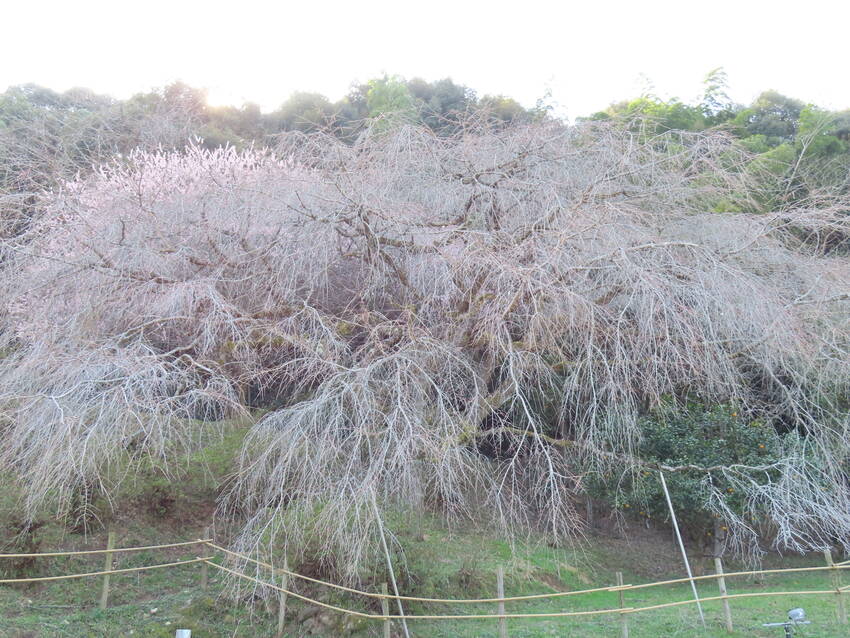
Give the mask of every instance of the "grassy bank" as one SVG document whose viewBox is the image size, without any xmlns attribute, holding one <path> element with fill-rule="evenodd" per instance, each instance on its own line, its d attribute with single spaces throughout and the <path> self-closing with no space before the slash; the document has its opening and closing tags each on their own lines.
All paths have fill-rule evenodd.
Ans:
<svg viewBox="0 0 850 638">
<path fill-rule="evenodd" d="M 25 587 L 0 586 L 0 637 L 10 638 L 62 636 L 173 636 L 176 628 L 191 628 L 196 636 L 273 636 L 277 616 L 276 601 L 247 596 L 237 601 L 224 594 L 221 574 L 211 569 L 209 590 L 202 592 L 200 566 L 190 566 L 112 577 L 109 610 L 97 609 L 101 579 L 59 581 Z M 664 540 L 600 538 L 584 547 L 582 552 L 557 550 L 541 545 L 521 544 L 512 548 L 503 542 L 472 534 L 431 528 L 420 539 L 409 539 L 405 591 L 411 595 L 453 597 L 495 596 L 495 568 L 505 566 L 507 596 L 582 589 L 614 583 L 614 571 L 623 570 L 628 584 L 681 575 L 676 555 Z M 835 621 L 835 595 L 737 599 L 731 602 L 736 636 L 780 636 L 782 630 L 762 628 L 762 622 L 783 620 L 788 607 L 803 606 L 814 623 L 799 634 L 829 638 L 847 635 L 847 629 Z M 707 629 L 702 629 L 695 606 L 672 607 L 631 614 L 628 618 L 633 637 L 678 636 L 726 636 L 719 602 L 704 603 Z M 619 619 L 615 616 L 590 616 L 573 618 L 509 619 L 510 637 L 577 636 L 619 636 Z M 378 635 L 379 622 L 349 621 L 296 601 L 290 601 L 287 635 Z M 751 577 L 728 579 L 730 593 L 829 589 L 829 576 L 825 571 L 784 576 L 766 576 L 758 583 Z M 544 613 L 600 609 L 617 605 L 617 595 L 608 591 L 572 597 L 507 604 L 508 613 Z M 435 638 L 493 636 L 496 632 L 495 620 L 465 620 L 461 621 L 410 621 L 411 635 Z M 639 607 L 691 598 L 687 583 L 626 592 L 626 606 Z M 193 558 L 199 554 L 194 548 L 124 554 L 116 563 L 119 568 Z M 56 574 L 99 569 L 103 558 L 48 558 L 38 572 Z M 407 613 L 435 614 L 495 613 L 494 603 L 475 606 L 420 604 L 407 606 Z M 315 587 L 302 587 L 298 590 L 328 602 L 377 612 L 352 596 L 323 594 Z M 164 540 L 155 528 L 119 531 L 121 546 Z M 817 557 L 772 557 L 766 563 L 785 567 L 819 565 Z M 85 544 L 67 534 L 65 541 L 76 547 L 103 547 L 103 538 L 95 534 Z M 709 580 L 699 585 L 700 596 L 717 596 L 716 584 Z"/>
<path fill-rule="evenodd" d="M 504 567 L 507 596 L 579 590 L 614 584 L 617 570 L 632 584 L 682 577 L 685 573 L 668 529 L 648 530 L 638 524 L 624 533 L 600 529 L 578 548 L 554 548 L 531 540 L 512 545 L 480 530 L 447 529 L 426 518 L 415 531 L 398 524 L 393 527 L 406 552 L 395 557 L 403 592 L 412 596 L 455 598 L 495 597 L 497 567 Z M 197 637 L 253 637 L 274 635 L 277 619 L 277 599 L 255 591 L 234 599 L 219 571 L 210 569 L 208 591 L 201 590 L 201 566 L 194 564 L 175 568 L 112 576 L 108 610 L 98 610 L 101 578 L 20 585 L 0 585 L 0 638 L 96 637 L 131 636 L 171 637 L 177 628 L 190 628 Z M 215 498 L 233 469 L 232 460 L 243 434 L 237 429 L 225 440 L 187 461 L 183 475 L 166 479 L 153 470 L 125 486 L 119 507 L 112 512 L 102 502 L 87 534 L 70 532 L 60 523 L 45 517 L 33 551 L 100 549 L 106 545 L 105 524 L 117 531 L 117 547 L 141 546 L 200 538 L 212 520 Z M 788 608 L 803 605 L 813 623 L 798 634 L 831 638 L 848 635 L 848 628 L 835 622 L 835 595 L 743 598 L 731 602 L 736 636 L 782 636 L 781 629 L 760 627 L 763 622 L 784 620 Z M 695 606 L 670 607 L 628 615 L 631 638 L 666 636 L 728 636 L 722 624 L 722 608 L 718 601 L 704 604 L 707 627 L 703 630 Z M 555 636 L 610 637 L 620 636 L 619 617 L 612 615 L 508 620 L 511 638 Z M 287 636 L 380 635 L 379 622 L 354 620 L 290 599 L 287 617 Z M 825 571 L 790 575 L 727 579 L 730 593 L 830 589 L 830 576 Z M 507 613 L 547 613 L 611 608 L 618 604 L 617 593 L 599 592 L 586 595 L 507 604 Z M 411 635 L 420 638 L 468 638 L 498 635 L 495 620 L 409 621 Z M 43 576 L 102 570 L 103 555 L 39 559 L 25 569 L 27 576 Z M 201 548 L 194 546 L 117 555 L 116 569 L 191 559 L 201 555 Z M 687 583 L 625 592 L 625 606 L 642 607 L 691 598 Z M 379 605 L 302 583 L 296 590 L 325 602 L 363 611 L 379 612 Z M 451 614 L 496 613 L 496 604 L 471 605 L 407 604 L 407 614 Z M 15 510 L 14 494 L 6 491 L 0 499 L 0 515 L 7 531 L 1 551 L 22 551 L 9 535 Z M 769 555 L 764 567 L 821 566 L 824 558 Z M 718 595 L 714 580 L 699 584 L 701 597 Z M 380 583 L 367 579 L 362 588 L 376 591 Z M 697 569 L 709 569 L 707 559 L 696 558 Z M 9 565 L 0 566 L 6 577 L 15 577 Z M 729 560 L 726 572 L 741 568 Z M 299 565 L 297 569 L 310 572 L 311 565 Z"/>
</svg>

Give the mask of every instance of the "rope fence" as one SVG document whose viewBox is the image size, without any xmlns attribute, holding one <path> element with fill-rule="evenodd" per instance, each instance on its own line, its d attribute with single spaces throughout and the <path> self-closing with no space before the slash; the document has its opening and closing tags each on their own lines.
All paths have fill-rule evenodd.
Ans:
<svg viewBox="0 0 850 638">
<path fill-rule="evenodd" d="M 84 555 L 92 555 L 110 553 L 115 553 L 138 552 L 148 550 L 155 550 L 202 544 L 210 544 L 212 539 L 199 539 L 199 540 L 157 545 L 123 548 L 119 548 L 95 550 L 71 551 L 56 552 L 34 553 L 0 554 L 0 559 L 27 558 L 54 557 Z"/>
<path fill-rule="evenodd" d="M 64 580 L 136 572 L 162 568 L 172 567 L 210 561 L 213 557 L 203 557 L 194 559 L 174 562 L 127 568 L 106 570 L 73 574 L 42 577 L 7 579 L 0 579 L 0 584 L 25 583 Z"/>
<path fill-rule="evenodd" d="M 614 592 L 631 587 L 630 585 L 622 587 L 610 586 L 582 590 L 497 598 L 463 599 L 447 599 L 397 595 L 388 593 L 367 592 L 317 579 L 255 559 L 243 554 L 229 550 L 210 542 L 205 542 L 208 546 L 223 553 L 266 568 L 276 572 L 284 574 L 323 586 L 362 596 L 378 599 L 389 599 L 413 602 L 455 604 L 470 604 L 512 602 L 569 596 L 606 591 Z"/>
<path fill-rule="evenodd" d="M 278 635 L 282 635 L 286 598 L 290 597 L 334 612 L 384 623 L 386 633 L 389 623 L 395 620 L 499 620 L 501 629 L 506 619 L 554 618 L 619 614 L 624 638 L 628 636 L 627 615 L 654 610 L 697 604 L 696 598 L 637 607 L 624 605 L 622 594 L 630 591 L 700 581 L 719 580 L 721 595 L 699 598 L 702 602 L 723 601 L 728 631 L 733 629 L 727 601 L 745 598 L 836 595 L 836 610 L 839 623 L 847 624 L 847 617 L 844 594 L 850 593 L 850 585 L 841 585 L 840 572 L 850 568 L 850 560 L 833 563 L 829 550 L 824 551 L 826 566 L 723 572 L 720 559 L 715 559 L 718 573 L 637 584 L 622 584 L 571 591 L 560 591 L 538 594 L 467 599 L 434 598 L 389 594 L 385 587 L 381 593 L 361 590 L 304 575 L 284 567 L 279 567 L 218 545 L 210 538 L 166 544 L 120 548 L 114 548 L 114 534 L 110 533 L 107 549 L 91 550 L 0 554 L 0 559 L 106 555 L 105 569 L 99 571 L 28 578 L 0 579 L 0 584 L 35 583 L 94 577 L 104 577 L 100 608 L 106 608 L 110 576 L 200 563 L 203 569 L 202 586 L 206 590 L 208 567 L 277 591 L 281 599 Z M 270 570 L 272 575 L 283 575 L 285 585 L 289 577 L 350 594 L 382 601 L 382 613 L 372 613 L 326 603 L 264 579 L 252 576 L 237 568 L 228 567 L 214 562 L 217 554 L 231 561 L 242 561 Z M 775 575 L 830 571 L 832 582 L 832 589 L 795 591 L 727 593 L 724 579 L 748 576 Z M 590 594 L 609 591 L 619 595 L 620 604 L 616 607 L 579 611 L 520 613 L 505 613 L 503 606 L 505 602 L 525 602 Z M 209 555 L 192 559 L 117 569 L 111 568 L 113 554 L 195 546 L 212 550 Z M 500 604 L 498 613 L 443 614 L 389 614 L 388 600 L 420 603 L 458 605 Z M 617 572 L 618 583 L 622 583 L 622 574 Z"/>
<path fill-rule="evenodd" d="M 570 591 L 508 597 L 468 599 L 446 599 L 396 595 L 388 593 L 369 592 L 346 587 L 299 574 L 224 548 L 208 541 L 207 545 L 225 554 L 269 569 L 324 586 L 377 599 L 391 599 L 412 602 L 455 604 L 476 604 L 512 602 L 555 598 L 601 592 L 623 592 L 651 587 L 678 584 L 691 581 L 715 580 L 722 578 L 770 574 L 779 574 L 850 569 L 850 560 L 830 566 L 728 572 L 685 578 L 672 579 L 636 585 L 621 585 Z M 691 599 L 641 607 L 622 607 L 588 611 L 536 613 L 411 615 L 367 614 L 329 605 L 295 593 L 263 580 L 211 563 L 216 567 L 242 578 L 252 581 L 283 593 L 332 610 L 377 620 L 442 620 L 536 618 L 635 613 L 670 607 L 696 604 L 697 600 Z M 797 595 L 833 595 L 838 592 L 843 593 L 850 589 L 849 585 L 838 589 L 783 592 L 751 592 L 700 598 L 702 602 L 743 598 Z"/>
</svg>

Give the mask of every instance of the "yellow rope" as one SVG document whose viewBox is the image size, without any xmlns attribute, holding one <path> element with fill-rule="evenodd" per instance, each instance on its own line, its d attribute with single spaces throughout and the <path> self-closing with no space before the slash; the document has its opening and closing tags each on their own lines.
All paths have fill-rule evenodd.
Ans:
<svg viewBox="0 0 850 638">
<path fill-rule="evenodd" d="M 317 584 L 359 595 L 379 599 L 397 599 L 405 601 L 433 603 L 460 604 L 491 603 L 519 601 L 560 597 L 599 592 L 603 591 L 614 592 L 631 587 L 630 585 L 622 586 L 609 586 L 590 589 L 565 592 L 558 592 L 501 598 L 459 599 L 428 598 L 411 596 L 400 596 L 364 591 L 351 588 L 306 576 L 250 557 L 224 548 L 211 542 L 205 542 L 208 546 L 229 555 L 234 556 L 280 573 L 282 573 Z"/>
<path fill-rule="evenodd" d="M 304 601 L 339 612 L 366 618 L 381 619 L 385 617 L 372 614 L 363 613 L 327 604 L 296 593 L 281 587 L 217 564 L 207 560 L 208 564 L 218 569 L 229 573 L 244 579 L 250 580 L 262 585 L 276 590 Z"/>
<path fill-rule="evenodd" d="M 285 574 L 311 582 L 355 594 L 378 598 L 390 598 L 393 596 L 362 591 L 336 584 L 323 581 L 300 574 L 286 569 L 280 568 L 268 563 L 251 558 L 243 554 L 226 549 L 211 542 L 205 542 L 208 546 L 224 553 L 270 569 L 276 572 Z"/>
<path fill-rule="evenodd" d="M 207 562 L 213 557 L 204 557 L 189 560 L 160 564 L 138 567 L 117 569 L 57 576 L 13 579 L 0 579 L 0 584 L 13 583 L 20 583 L 50 581 L 81 578 L 124 573 L 136 572 L 161 568 L 178 566 L 201 562 Z"/>
<path fill-rule="evenodd" d="M 459 615 L 381 615 L 360 612 L 324 603 L 246 574 L 228 568 L 209 561 L 206 562 L 210 565 L 244 579 L 249 580 L 299 599 L 303 601 L 342 613 L 375 620 L 410 619 L 426 620 L 465 619 L 483 619 L 553 617 L 593 615 L 615 613 L 620 613 L 631 610 L 633 608 L 624 608 L 571 612 L 532 613 L 524 614 L 481 614 Z"/>
<path fill-rule="evenodd" d="M 799 595 L 819 595 L 828 594 L 833 595 L 837 592 L 833 590 L 812 590 L 808 591 L 788 592 L 761 592 L 732 594 L 724 596 L 701 597 L 699 602 L 727 599 L 757 597 Z M 693 604 L 697 602 L 694 598 L 689 600 L 666 603 L 637 608 L 631 608 L 623 613 L 632 613 L 669 607 Z"/>
<path fill-rule="evenodd" d="M 511 597 L 497 598 L 467 599 L 437 599 L 403 596 L 387 595 L 388 598 L 420 602 L 455 604 L 493 603 L 523 601 L 541 599 L 556 598 L 598 592 L 616 592 L 625 587 L 610 586 L 583 590 L 527 595 Z"/>
<path fill-rule="evenodd" d="M 476 619 L 548 618 L 625 613 L 632 613 L 682 605 L 695 604 L 696 600 L 692 599 L 636 608 L 629 607 L 586 611 L 512 614 L 416 615 L 383 615 L 363 613 L 327 604 L 293 592 L 278 586 L 228 568 L 210 562 L 209 564 L 235 575 L 293 596 L 307 602 L 342 613 L 377 620 L 403 619 L 408 620 L 453 620 Z M 835 590 L 811 590 L 792 592 L 766 592 L 744 593 L 700 598 L 701 602 L 729 599 L 755 597 L 801 595 L 835 595 Z"/>
<path fill-rule="evenodd" d="M 632 608 L 618 608 L 614 609 L 610 609 L 570 612 L 529 613 L 519 614 L 479 614 L 457 615 L 390 615 L 382 618 L 392 619 L 437 620 L 491 619 L 549 618 L 624 613 L 632 610 Z"/>
<path fill-rule="evenodd" d="M 308 603 L 341 613 L 369 619 L 385 621 L 395 619 L 418 620 L 508 619 L 513 618 L 546 618 L 631 613 L 692 604 L 698 602 L 693 599 L 640 607 L 629 607 L 586 611 L 510 614 L 383 615 L 360 612 L 324 603 L 276 585 L 211 562 L 211 556 L 188 560 L 137 567 L 55 576 L 13 579 L 0 579 L 0 584 L 53 581 L 137 572 L 203 562 L 218 569 L 289 595 Z M 286 574 L 348 592 L 376 598 L 396 598 L 409 601 L 451 603 L 486 603 L 535 599 L 604 591 L 619 591 L 686 582 L 692 579 L 684 578 L 639 585 L 628 585 L 569 592 L 489 599 L 435 599 L 377 594 L 358 590 L 304 576 L 220 547 L 208 540 L 195 541 L 144 547 L 73 552 L 58 552 L 39 554 L 0 555 L 0 557 L 28 557 L 107 553 L 108 551 L 123 552 L 184 546 L 202 543 L 225 553 Z M 786 592 L 753 592 L 701 598 L 702 602 L 743 598 L 775 596 L 828 595 L 845 592 L 850 586 L 833 590 L 817 590 Z M 727 573 L 722 576 L 735 576 L 774 573 L 785 573 L 850 568 L 847 561 L 831 567 L 794 568 Z M 719 578 L 720 574 L 697 577 L 692 580 Z"/>
<path fill-rule="evenodd" d="M 402 596 L 362 591 L 299 574 L 224 548 L 207 540 L 206 545 L 222 552 L 270 569 L 279 572 L 317 584 L 356 594 L 379 599 L 397 599 L 415 602 L 457 604 L 468 604 L 510 602 L 561 597 L 606 591 L 615 592 L 689 582 L 691 578 L 681 578 L 634 585 L 612 586 L 565 592 L 558 592 L 499 598 L 460 599 L 427 598 L 411 596 Z M 718 579 L 722 577 L 730 577 L 765 574 L 776 574 L 815 571 L 823 571 L 833 569 L 850 569 L 850 564 L 837 564 L 832 567 L 827 566 L 730 572 L 722 574 L 713 574 L 693 577 L 693 581 Z"/>
<path fill-rule="evenodd" d="M 204 544 L 225 554 L 242 559 L 263 567 L 320 585 L 355 594 L 378 599 L 396 599 L 408 601 L 430 603 L 464 604 L 494 603 L 553 598 L 606 591 L 612 592 L 633 590 L 700 580 L 707 580 L 739 576 L 820 571 L 838 569 L 850 569 L 850 559 L 832 566 L 758 570 L 706 575 L 690 578 L 681 578 L 636 585 L 610 586 L 583 590 L 498 598 L 464 599 L 429 598 L 368 592 L 320 580 L 278 567 L 217 545 L 210 539 L 199 539 L 194 541 L 147 546 L 112 549 L 22 554 L 0 554 L 0 558 L 28 558 L 119 553 L 180 547 L 199 544 Z M 53 581 L 136 572 L 203 562 L 218 569 L 292 596 L 303 601 L 341 613 L 377 620 L 402 619 L 445 620 L 561 617 L 638 612 L 697 603 L 692 599 L 635 608 L 631 607 L 587 611 L 515 614 L 416 615 L 412 616 L 370 614 L 330 605 L 245 574 L 211 562 L 212 556 L 188 560 L 137 567 L 55 576 L 13 579 L 0 579 L 0 584 Z M 845 593 L 850 589 L 849 585 L 835 590 L 826 590 L 787 592 L 763 592 L 732 594 L 702 598 L 701 601 L 727 600 L 737 598 L 798 595 L 817 595 Z"/>
<path fill-rule="evenodd" d="M 850 564 L 846 565 L 837 565 L 831 566 L 760 570 L 736 572 L 725 572 L 722 574 L 713 574 L 700 576 L 696 576 L 692 578 L 682 578 L 635 585 L 624 586 L 623 589 L 641 589 L 651 587 L 695 581 L 752 575 L 773 574 L 779 574 L 799 572 L 820 571 L 836 569 L 850 569 Z"/>
<path fill-rule="evenodd" d="M 176 547 L 207 543 L 212 539 L 205 539 L 199 540 L 168 544 L 125 548 L 93 550 L 53 552 L 38 553 L 4 554 L 0 554 L 0 559 L 13 558 L 26 558 L 49 557 L 114 553 L 132 552 Z"/>
</svg>

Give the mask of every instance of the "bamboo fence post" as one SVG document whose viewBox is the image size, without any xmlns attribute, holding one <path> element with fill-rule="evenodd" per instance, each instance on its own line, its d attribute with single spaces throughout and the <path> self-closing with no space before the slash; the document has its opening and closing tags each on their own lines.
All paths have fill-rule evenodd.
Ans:
<svg viewBox="0 0 850 638">
<path fill-rule="evenodd" d="M 203 592 L 206 592 L 208 588 L 208 561 L 202 561 L 201 566 L 201 588 Z"/>
<path fill-rule="evenodd" d="M 629 638 L 629 633 L 627 616 L 622 611 L 619 615 L 620 621 L 622 638 Z M 625 608 L 624 594 L 624 590 L 620 589 L 618 592 L 619 609 Z M 618 571 L 616 574 L 616 583 L 618 587 L 624 587 L 624 582 L 623 573 Z"/>
<path fill-rule="evenodd" d="M 108 534 L 107 545 L 107 551 L 105 555 L 104 567 L 104 571 L 108 571 L 112 570 L 112 550 L 114 549 L 116 537 L 115 532 L 110 530 Z M 110 580 L 110 574 L 104 574 L 103 579 L 102 590 L 100 599 L 99 608 L 103 610 L 107 609 Z"/>
<path fill-rule="evenodd" d="M 722 597 L 722 602 L 726 629 L 729 633 L 733 632 L 733 627 L 730 607 L 727 595 L 728 594 L 725 581 L 721 557 L 717 556 L 714 559 L 716 573 L 720 576 L 717 580 L 720 593 Z"/>
<path fill-rule="evenodd" d="M 498 603 L 499 627 L 499 638 L 508 638 L 507 623 L 507 619 L 504 617 L 505 613 L 505 603 L 503 599 Z M 497 597 L 501 599 L 505 597 L 504 586 L 504 571 L 501 565 L 497 569 Z"/>
<path fill-rule="evenodd" d="M 278 621 L 277 626 L 277 638 L 282 638 L 284 630 L 287 599 L 287 593 L 285 591 L 281 591 L 279 597 Z M 286 557 L 284 557 L 284 571 L 281 578 L 281 589 L 286 590 L 288 587 L 288 561 Z"/>
<path fill-rule="evenodd" d="M 841 589 L 841 583 L 839 571 L 834 568 L 831 549 L 824 549 L 823 553 L 827 566 L 831 567 L 830 573 L 832 586 L 836 593 L 836 616 L 840 624 L 847 624 L 847 613 Z"/>
<path fill-rule="evenodd" d="M 206 592 L 208 588 L 208 569 L 209 567 L 207 561 L 203 561 L 201 565 L 201 588 L 203 592 Z M 205 527 L 203 539 L 210 539 L 210 527 Z"/>
<path fill-rule="evenodd" d="M 383 621 L 383 634 L 384 638 L 390 638 L 391 627 L 390 620 L 387 616 L 389 615 L 389 601 L 387 597 L 388 593 L 388 588 L 386 583 L 382 583 L 381 588 L 381 592 L 384 596 L 381 600 L 382 615 L 385 617 Z"/>
</svg>

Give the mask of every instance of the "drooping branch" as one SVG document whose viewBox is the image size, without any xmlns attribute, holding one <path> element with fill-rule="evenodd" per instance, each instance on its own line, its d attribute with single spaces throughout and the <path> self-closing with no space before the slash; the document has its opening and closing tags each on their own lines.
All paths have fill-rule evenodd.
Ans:
<svg viewBox="0 0 850 638">
<path fill-rule="evenodd" d="M 773 497 L 775 518 L 797 501 L 752 479 L 756 472 L 802 473 L 836 493 L 844 491 L 850 339 L 847 257 L 816 250 L 800 234 L 831 232 L 842 224 L 838 194 L 825 207 L 785 208 L 775 214 L 718 213 L 724 202 L 751 196 L 747 154 L 722 132 L 647 135 L 599 122 L 570 127 L 550 122 L 494 128 L 472 123 L 459 135 L 444 139 L 417 127 L 370 131 L 350 146 L 323 134 L 284 137 L 277 151 L 136 152 L 50 192 L 26 229 L 4 240 L 0 290 L 3 300 L 0 393 L 4 418 L 0 462 L 27 477 L 32 507 L 50 498 L 56 486 L 96 482 L 127 448 L 167 458 L 194 445 L 191 432 L 257 408 L 265 411 L 246 442 L 239 479 L 221 512 L 245 518 L 244 547 L 284 534 L 308 538 L 349 561 L 343 569 L 350 578 L 373 551 L 370 494 L 384 507 L 424 507 L 454 518 L 493 522 L 511 531 L 540 529 L 561 540 L 581 532 L 574 505 L 586 473 L 612 467 L 738 476 L 750 494 Z M 789 452 L 781 468 L 652 464 L 638 455 L 641 416 L 670 397 L 737 403 L 806 439 L 806 454 Z M 835 508 L 782 528 L 779 541 L 798 543 L 850 527 Z"/>
</svg>

